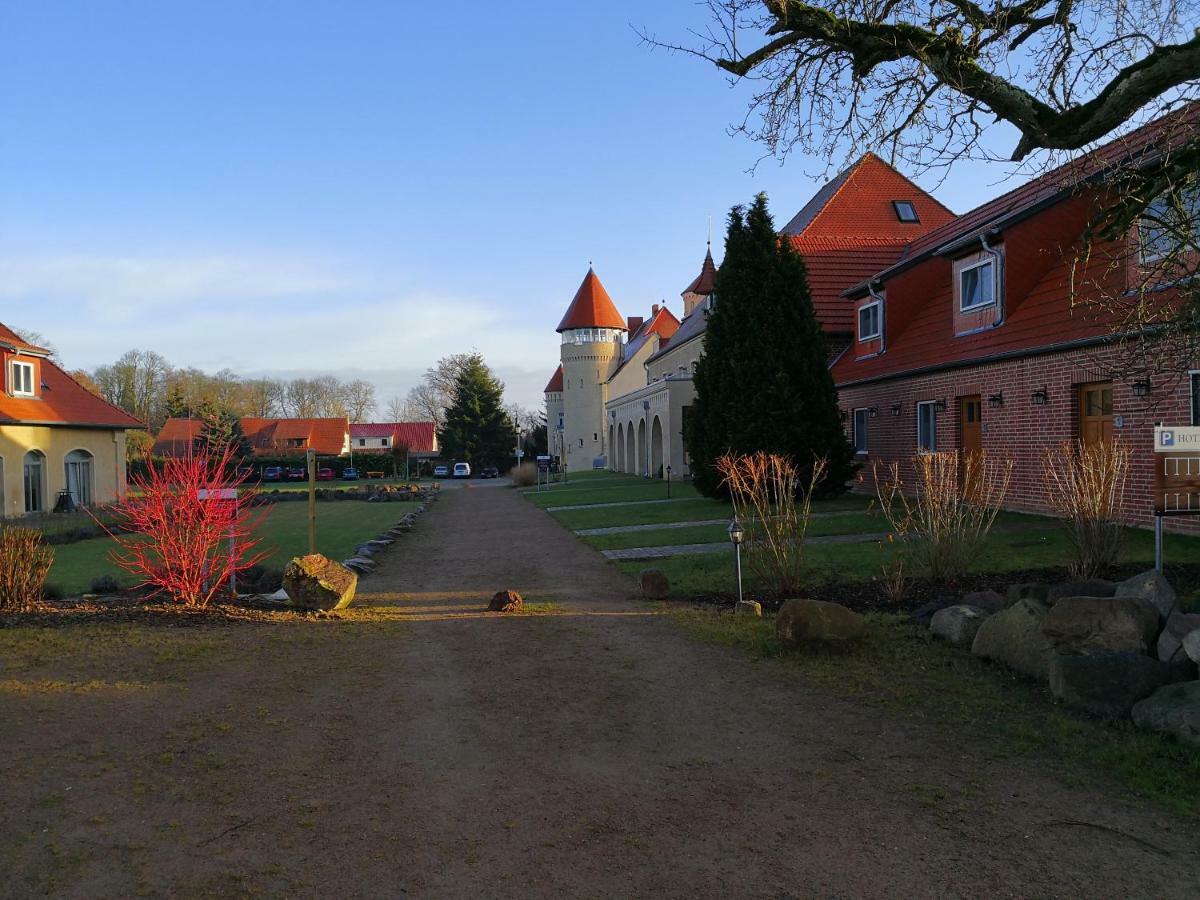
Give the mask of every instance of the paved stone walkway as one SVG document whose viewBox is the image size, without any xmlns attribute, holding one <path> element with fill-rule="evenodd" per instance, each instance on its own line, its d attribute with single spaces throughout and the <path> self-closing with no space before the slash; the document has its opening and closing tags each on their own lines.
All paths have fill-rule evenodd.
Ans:
<svg viewBox="0 0 1200 900">
<path fill-rule="evenodd" d="M 706 543 L 606 550 L 601 551 L 606 558 L 613 560 L 633 560 L 656 559 L 687 555 L 698 555 L 730 551 L 732 545 L 728 542 Z M 886 539 L 888 532 L 840 535 L 827 535 L 808 538 L 805 544 L 840 544 L 877 542 Z"/>
</svg>

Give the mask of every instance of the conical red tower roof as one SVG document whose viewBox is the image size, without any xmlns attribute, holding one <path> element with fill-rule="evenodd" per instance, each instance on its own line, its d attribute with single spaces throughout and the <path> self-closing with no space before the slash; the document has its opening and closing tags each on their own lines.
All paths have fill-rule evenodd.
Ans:
<svg viewBox="0 0 1200 900">
<path fill-rule="evenodd" d="M 709 247 L 702 265 L 701 273 L 681 292 L 682 294 L 693 293 L 706 296 L 712 293 L 717 269 L 711 255 L 711 247 Z"/>
<path fill-rule="evenodd" d="M 564 389 L 564 377 L 561 363 L 544 389 L 544 393 L 557 392 L 562 392 Z"/>
<path fill-rule="evenodd" d="M 590 267 L 567 311 L 556 329 L 560 333 L 566 330 L 581 328 L 610 328 L 627 330 L 625 322 L 593 270 Z"/>
</svg>

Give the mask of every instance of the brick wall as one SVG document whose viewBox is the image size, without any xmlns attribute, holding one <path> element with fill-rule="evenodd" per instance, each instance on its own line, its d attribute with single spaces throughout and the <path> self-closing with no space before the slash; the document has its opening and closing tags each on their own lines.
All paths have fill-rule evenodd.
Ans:
<svg viewBox="0 0 1200 900">
<path fill-rule="evenodd" d="M 863 464 L 857 489 L 874 493 L 873 464 L 899 461 L 906 478 L 912 475 L 909 464 L 917 445 L 917 402 L 944 399 L 946 407 L 938 412 L 936 427 L 937 450 L 960 449 L 960 399 L 976 395 L 982 398 L 982 446 L 986 453 L 1010 457 L 1014 462 L 1013 479 L 1006 506 L 1017 511 L 1050 512 L 1043 460 L 1047 449 L 1078 437 L 1077 387 L 1081 384 L 1110 381 L 1106 374 L 1124 350 L 1119 346 L 1058 352 L 839 389 L 839 404 L 845 412 L 848 432 L 853 428 L 853 408 L 875 407 L 878 415 L 868 419 L 868 455 L 858 457 Z M 1134 448 L 1134 459 L 1126 489 L 1124 516 L 1132 525 L 1152 524 L 1153 425 L 1190 425 L 1190 383 L 1183 373 L 1176 378 L 1156 377 L 1149 397 L 1136 397 L 1130 383 L 1113 380 L 1114 434 Z M 1200 532 L 1200 517 L 1166 518 L 1167 529 Z M 1048 396 L 1047 405 L 1033 405 L 1031 394 L 1044 388 Z M 1003 393 L 1003 405 L 991 407 L 988 397 Z M 893 415 L 892 406 L 899 403 L 900 416 Z"/>
</svg>

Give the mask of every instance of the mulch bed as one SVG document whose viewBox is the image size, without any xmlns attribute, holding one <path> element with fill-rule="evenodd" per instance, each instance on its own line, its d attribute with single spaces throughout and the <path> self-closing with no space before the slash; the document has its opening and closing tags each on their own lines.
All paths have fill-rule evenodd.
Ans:
<svg viewBox="0 0 1200 900">
<path fill-rule="evenodd" d="M 250 623 L 276 623 L 341 618 L 337 613 L 300 610 L 259 603 L 250 598 L 214 603 L 204 608 L 193 608 L 134 593 L 120 593 L 86 598 L 69 598 L 40 604 L 30 612 L 0 614 L 0 627 L 62 627 L 86 624 L 142 624 L 166 627 L 224 626 Z"/>
<path fill-rule="evenodd" d="M 910 612 L 931 601 L 948 597 L 956 599 L 965 593 L 990 589 L 1005 595 L 1010 585 L 1024 583 L 1058 584 L 1073 580 L 1065 568 L 1051 567 L 997 573 L 969 575 L 954 587 L 920 578 L 910 581 L 903 601 L 897 605 L 887 596 L 879 582 L 830 582 L 812 585 L 803 592 L 807 597 L 835 602 L 859 612 Z M 1200 564 L 1167 564 L 1163 573 L 1181 596 L 1200 591 Z M 686 602 L 731 607 L 737 601 L 734 593 L 722 592 L 687 598 Z M 759 601 L 764 609 L 777 610 L 785 598 L 773 592 L 748 591 L 745 598 Z M 1140 564 L 1118 566 L 1105 575 L 1111 580 L 1120 581 L 1145 571 L 1146 567 Z"/>
</svg>

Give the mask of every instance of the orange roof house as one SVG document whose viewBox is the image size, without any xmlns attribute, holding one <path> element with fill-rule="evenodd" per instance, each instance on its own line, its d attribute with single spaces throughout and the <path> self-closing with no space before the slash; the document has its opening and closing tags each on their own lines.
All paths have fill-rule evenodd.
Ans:
<svg viewBox="0 0 1200 900">
<path fill-rule="evenodd" d="M 384 452 L 396 447 L 407 447 L 409 455 L 435 457 L 438 451 L 436 424 L 431 422 L 361 423 L 351 423 L 350 428 L 351 449 L 355 452 Z"/>
<path fill-rule="evenodd" d="M 126 489 L 125 464 L 125 431 L 144 428 L 143 424 L 118 407 L 88 391 L 51 359 L 49 351 L 27 342 L 9 328 L 0 323 L 0 518 L 43 512 L 70 504 L 87 506 L 110 503 L 123 497 Z"/>
<path fill-rule="evenodd" d="M 278 456 L 301 455 L 311 448 L 323 456 L 341 456 L 349 451 L 349 423 L 346 417 L 322 418 L 269 418 L 243 417 L 240 421 L 242 429 L 256 456 Z M 194 448 L 202 427 L 200 420 L 183 418 L 169 418 L 160 431 L 152 451 L 155 455 L 176 456 L 188 453 Z"/>
</svg>

